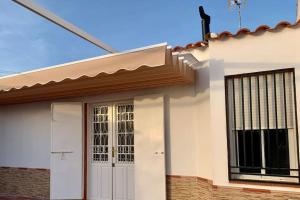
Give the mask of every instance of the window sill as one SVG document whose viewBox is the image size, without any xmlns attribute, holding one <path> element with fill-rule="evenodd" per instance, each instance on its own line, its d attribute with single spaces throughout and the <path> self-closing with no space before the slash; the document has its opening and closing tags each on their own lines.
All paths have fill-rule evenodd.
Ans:
<svg viewBox="0 0 300 200">
<path fill-rule="evenodd" d="M 248 185 L 265 186 L 282 187 L 296 188 L 300 188 L 300 184 L 298 183 L 286 183 L 276 182 L 256 180 L 230 180 L 229 183 L 232 184 L 241 184 Z"/>
</svg>

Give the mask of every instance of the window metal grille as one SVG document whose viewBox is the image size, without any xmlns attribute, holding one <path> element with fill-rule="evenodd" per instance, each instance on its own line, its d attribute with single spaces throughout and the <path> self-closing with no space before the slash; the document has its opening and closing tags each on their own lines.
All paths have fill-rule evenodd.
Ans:
<svg viewBox="0 0 300 200">
<path fill-rule="evenodd" d="M 125 105 L 118 105 L 116 109 L 117 109 L 117 162 L 120 163 L 133 163 L 134 161 L 134 110 L 134 106 L 131 104 L 127 104 Z"/>
<path fill-rule="evenodd" d="M 225 76 L 226 99 L 227 123 L 228 153 L 228 161 L 229 179 L 234 180 L 238 179 L 282 182 L 299 183 L 299 149 L 297 127 L 296 102 L 294 73 L 294 69 L 278 70 L 229 76 Z"/>
<path fill-rule="evenodd" d="M 109 141 L 108 143 L 109 132 L 108 107 L 109 106 L 95 106 L 93 109 L 93 116 L 92 133 L 93 137 L 92 138 L 92 158 L 93 162 L 108 162 L 109 157 Z"/>
</svg>

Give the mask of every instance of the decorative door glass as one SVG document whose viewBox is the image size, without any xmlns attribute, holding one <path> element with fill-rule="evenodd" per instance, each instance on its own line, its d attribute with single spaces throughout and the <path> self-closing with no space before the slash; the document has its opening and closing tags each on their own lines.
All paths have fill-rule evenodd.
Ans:
<svg viewBox="0 0 300 200">
<path fill-rule="evenodd" d="M 108 136 L 109 138 L 108 123 L 108 106 L 95 106 L 93 110 L 93 123 L 92 132 L 93 136 L 92 140 L 92 161 L 95 162 L 106 162 L 110 159 L 108 157 L 109 153 Z"/>
<path fill-rule="evenodd" d="M 117 137 L 117 162 L 120 163 L 134 163 L 134 111 L 134 106 L 131 104 L 124 104 L 122 105 L 118 105 L 116 109 L 117 111 L 117 127 L 116 131 Z"/>
</svg>

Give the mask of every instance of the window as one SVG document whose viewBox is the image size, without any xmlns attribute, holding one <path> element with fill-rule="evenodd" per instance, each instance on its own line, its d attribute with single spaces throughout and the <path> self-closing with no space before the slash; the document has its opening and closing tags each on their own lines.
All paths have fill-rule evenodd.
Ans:
<svg viewBox="0 0 300 200">
<path fill-rule="evenodd" d="M 227 76 L 225 78 L 226 96 L 228 151 L 229 161 L 229 176 L 230 180 L 252 180 L 299 183 L 299 169 L 298 140 L 296 116 L 295 91 L 294 80 L 294 69 L 285 69 L 279 70 L 255 73 Z"/>
</svg>

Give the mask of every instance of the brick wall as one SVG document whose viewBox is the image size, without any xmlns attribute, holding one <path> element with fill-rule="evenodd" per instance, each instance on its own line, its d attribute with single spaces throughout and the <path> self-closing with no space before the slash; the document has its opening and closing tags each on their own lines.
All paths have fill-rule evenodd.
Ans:
<svg viewBox="0 0 300 200">
<path fill-rule="evenodd" d="M 24 199 L 26 198 L 39 199 L 50 199 L 50 170 L 44 169 L 38 169 L 20 168 L 0 167 L 0 199 L 6 197 L 20 197 Z"/>
<path fill-rule="evenodd" d="M 176 176 L 167 176 L 167 200 L 193 200 L 197 199 L 200 200 L 255 200 L 259 199 L 264 200 L 300 200 L 300 193 L 292 192 L 285 192 L 268 190 L 256 189 L 241 188 L 233 187 L 214 186 L 210 180 L 203 179 L 198 177 Z"/>
<path fill-rule="evenodd" d="M 266 200 L 300 200 L 300 193 L 275 191 L 267 190 L 242 188 L 228 187 L 214 186 L 210 180 L 197 177 L 179 176 L 167 176 L 167 199 L 170 200 L 255 200 L 259 199 Z M 49 199 L 50 195 L 50 171 L 45 169 L 12 168 L 4 167 L 0 167 L 0 200 L 4 199 L 4 197 L 11 197 L 6 199 L 16 199 L 17 196 L 20 199 Z"/>
<path fill-rule="evenodd" d="M 242 200 L 255 200 L 259 199 L 266 200 L 300 200 L 300 193 L 289 192 L 273 191 L 269 190 L 253 189 L 243 188 L 223 187 L 219 187 L 213 186 L 213 200 Z"/>
<path fill-rule="evenodd" d="M 210 200 L 212 196 L 212 185 L 211 181 L 204 179 L 196 177 L 176 176 L 167 176 L 167 199 L 170 200 L 196 200 L 201 199 Z"/>
</svg>

